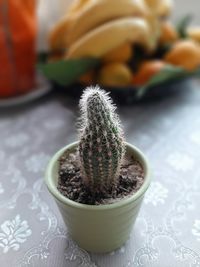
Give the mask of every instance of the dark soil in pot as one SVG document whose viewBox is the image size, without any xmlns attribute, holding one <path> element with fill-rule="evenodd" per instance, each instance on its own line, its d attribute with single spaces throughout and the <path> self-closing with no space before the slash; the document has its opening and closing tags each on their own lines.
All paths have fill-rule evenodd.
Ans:
<svg viewBox="0 0 200 267">
<path fill-rule="evenodd" d="M 81 176 L 79 163 L 78 152 L 74 152 L 70 154 L 66 153 L 60 158 L 59 165 L 58 189 L 60 193 L 71 200 L 84 204 L 97 205 L 106 204 L 110 204 L 132 195 L 139 190 L 144 181 L 144 172 L 142 167 L 140 163 L 132 157 L 126 155 L 123 163 L 121 167 L 117 185 L 109 192 L 105 193 L 98 193 L 92 194 L 88 187 L 86 187 Z"/>
</svg>

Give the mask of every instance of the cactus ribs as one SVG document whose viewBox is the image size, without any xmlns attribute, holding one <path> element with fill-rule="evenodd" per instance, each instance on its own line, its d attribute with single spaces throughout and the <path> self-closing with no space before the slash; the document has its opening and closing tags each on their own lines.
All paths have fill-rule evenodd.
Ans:
<svg viewBox="0 0 200 267">
<path fill-rule="evenodd" d="M 69 198 L 82 203 L 93 204 L 102 203 L 112 201 L 114 199 L 123 197 L 130 193 L 136 188 L 141 185 L 142 179 L 144 176 L 142 168 L 138 162 L 131 159 L 124 165 L 125 160 L 126 146 L 120 120 L 116 112 L 116 108 L 108 94 L 103 90 L 97 87 L 89 87 L 84 92 L 80 100 L 80 108 L 81 114 L 79 122 L 79 140 L 75 160 L 61 158 L 60 165 L 59 190 Z M 69 156 L 74 159 L 73 155 Z"/>
</svg>

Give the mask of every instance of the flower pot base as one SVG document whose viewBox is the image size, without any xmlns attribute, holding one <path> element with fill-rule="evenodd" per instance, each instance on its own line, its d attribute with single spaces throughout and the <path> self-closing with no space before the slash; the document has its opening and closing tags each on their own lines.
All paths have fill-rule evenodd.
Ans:
<svg viewBox="0 0 200 267">
<path fill-rule="evenodd" d="M 58 180 L 59 158 L 67 151 L 70 153 L 74 151 L 78 143 L 74 143 L 57 152 L 51 160 L 47 168 L 45 181 L 49 190 L 55 199 L 64 221 L 72 238 L 81 248 L 94 253 L 103 253 L 110 252 L 122 246 L 126 242 L 130 235 L 134 223 L 136 219 L 145 193 L 150 183 L 149 170 L 148 164 L 143 154 L 136 148 L 126 143 L 126 151 L 140 162 L 144 170 L 144 176 L 145 174 L 144 182 L 138 191 L 134 194 L 126 198 L 111 204 L 103 205 L 89 205 L 78 203 L 67 198 L 60 193 L 57 188 Z"/>
</svg>

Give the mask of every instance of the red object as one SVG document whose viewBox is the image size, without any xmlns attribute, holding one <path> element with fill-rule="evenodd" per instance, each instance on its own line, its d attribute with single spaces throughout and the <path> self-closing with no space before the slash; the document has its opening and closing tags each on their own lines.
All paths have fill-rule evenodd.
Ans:
<svg viewBox="0 0 200 267">
<path fill-rule="evenodd" d="M 36 24 L 35 4 L 35 0 L 0 0 L 0 97 L 9 97 L 25 93 L 31 90 L 35 84 L 35 74 L 36 54 L 35 46 L 37 22 Z"/>
</svg>

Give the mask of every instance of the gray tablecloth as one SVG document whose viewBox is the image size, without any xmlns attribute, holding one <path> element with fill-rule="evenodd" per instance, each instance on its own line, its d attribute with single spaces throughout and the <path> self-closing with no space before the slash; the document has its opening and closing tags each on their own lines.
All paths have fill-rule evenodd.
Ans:
<svg viewBox="0 0 200 267">
<path fill-rule="evenodd" d="M 52 94 L 33 103 L 16 108 L 2 109 L 0 113 L 0 267 L 20 267 L 25 266 L 38 267 L 42 266 L 55 267 L 73 267 L 77 266 L 88 267 L 135 267 L 139 266 L 150 267 L 195 267 L 200 266 L 200 172 L 200 89 L 196 82 L 192 88 L 183 88 L 181 94 L 159 101 L 127 107 L 119 107 L 119 113 L 125 129 L 127 140 L 142 149 L 147 155 L 151 163 L 152 173 L 152 182 L 144 200 L 140 213 L 130 238 L 126 244 L 118 250 L 109 254 L 101 255 L 90 254 L 78 248 L 76 244 L 71 240 L 53 199 L 47 191 L 43 181 L 45 167 L 50 157 L 60 148 L 76 139 L 75 123 L 77 114 L 76 106 L 71 99 L 63 99 Z"/>
</svg>

